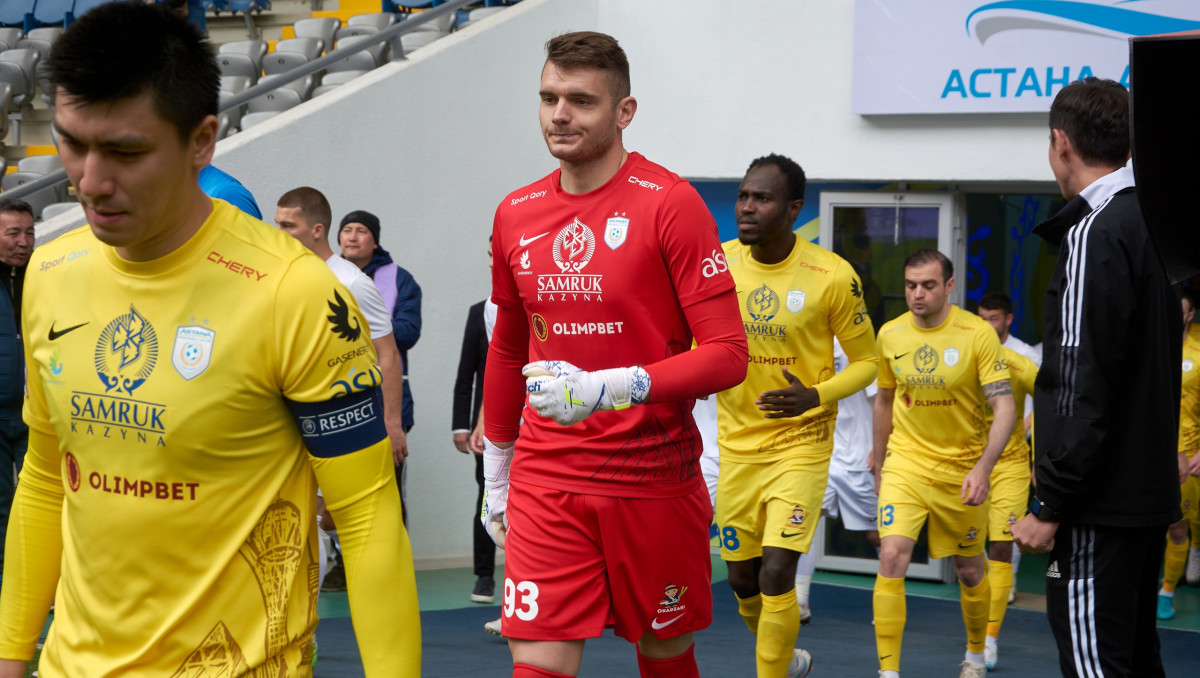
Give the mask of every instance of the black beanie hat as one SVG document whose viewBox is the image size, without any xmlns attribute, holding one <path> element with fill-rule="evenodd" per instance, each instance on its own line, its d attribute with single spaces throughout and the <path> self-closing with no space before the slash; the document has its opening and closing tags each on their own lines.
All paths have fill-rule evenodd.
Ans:
<svg viewBox="0 0 1200 678">
<path fill-rule="evenodd" d="M 371 232 L 375 240 L 377 247 L 380 242 L 380 220 L 373 214 L 364 210 L 356 210 L 350 212 L 343 217 L 339 226 L 339 236 L 341 231 L 347 224 L 354 223 L 361 223 Z"/>
</svg>

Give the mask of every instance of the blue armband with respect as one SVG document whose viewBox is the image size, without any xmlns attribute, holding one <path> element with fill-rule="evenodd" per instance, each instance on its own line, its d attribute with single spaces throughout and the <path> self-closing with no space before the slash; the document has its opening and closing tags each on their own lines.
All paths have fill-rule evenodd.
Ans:
<svg viewBox="0 0 1200 678">
<path fill-rule="evenodd" d="M 383 416 L 382 394 L 377 386 L 366 390 L 319 403 L 307 403 L 288 400 L 287 404 L 300 429 L 304 443 L 311 455 L 320 458 L 331 458 L 362 450 L 383 440 L 387 437 Z"/>
</svg>

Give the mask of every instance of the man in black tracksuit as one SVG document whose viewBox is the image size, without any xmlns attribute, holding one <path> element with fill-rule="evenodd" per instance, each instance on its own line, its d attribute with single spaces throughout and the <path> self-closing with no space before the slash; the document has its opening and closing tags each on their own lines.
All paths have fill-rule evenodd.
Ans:
<svg viewBox="0 0 1200 678">
<path fill-rule="evenodd" d="M 1036 382 L 1035 409 L 1036 493 L 1028 514 L 1012 531 L 1023 552 L 1051 552 L 1046 575 L 1048 617 L 1058 645 L 1063 676 L 1163 676 L 1155 618 L 1157 582 L 1166 527 L 1181 516 L 1177 456 L 1182 324 L 1179 296 L 1169 283 L 1142 218 L 1131 169 L 1125 166 L 1130 154 L 1128 92 L 1116 82 L 1091 79 L 1066 86 L 1056 97 L 1050 112 L 1050 163 L 1067 205 L 1034 231 L 1061 250 L 1048 291 L 1044 324 L 1044 360 Z"/>
</svg>

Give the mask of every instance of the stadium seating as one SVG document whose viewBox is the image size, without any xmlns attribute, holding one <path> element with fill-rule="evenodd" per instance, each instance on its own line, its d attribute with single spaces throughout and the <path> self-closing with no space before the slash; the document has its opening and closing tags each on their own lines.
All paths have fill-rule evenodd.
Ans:
<svg viewBox="0 0 1200 678">
<path fill-rule="evenodd" d="M 0 27 L 0 51 L 16 48 L 18 41 L 24 36 L 23 29 L 16 27 Z"/>
<path fill-rule="evenodd" d="M 52 43 L 46 40 L 30 37 L 25 37 L 18 42 L 17 49 L 31 49 L 37 52 L 39 56 L 39 61 L 43 61 L 48 57 Z"/>
<path fill-rule="evenodd" d="M 388 12 L 373 13 L 356 15 L 351 17 L 347 20 L 347 27 L 360 26 L 365 25 L 372 26 L 381 31 L 397 22 L 397 18 L 395 14 Z"/>
<path fill-rule="evenodd" d="M 275 44 L 275 53 L 286 52 L 296 52 L 304 55 L 306 61 L 312 61 L 320 56 L 326 44 L 319 38 L 298 38 L 281 40 Z"/>
<path fill-rule="evenodd" d="M 18 48 L 0 52 L 0 61 L 14 64 L 20 68 L 25 78 L 25 94 L 31 94 L 35 91 L 36 83 L 36 76 L 35 67 L 41 57 L 36 50 L 28 48 Z M 14 102 L 20 103 L 25 99 L 18 101 L 14 95 Z"/>
<path fill-rule="evenodd" d="M 73 17 L 75 0 L 37 0 L 33 10 L 33 23 L 38 26 L 56 26 L 60 28 L 65 27 Z"/>
<path fill-rule="evenodd" d="M 282 87 L 255 97 L 247 102 L 247 115 L 270 111 L 281 112 L 298 106 L 302 101 L 300 96 L 296 91 L 286 87 Z"/>
<path fill-rule="evenodd" d="M 39 174 L 49 174 L 57 171 L 63 169 L 63 165 L 59 155 L 34 155 L 25 157 L 20 159 L 17 164 L 18 171 L 32 172 Z"/>
<path fill-rule="evenodd" d="M 0 26 L 12 26 L 19 27 L 23 30 L 33 28 L 33 11 L 36 0 L 3 0 L 0 4 Z"/>
<path fill-rule="evenodd" d="M 263 59 L 268 52 L 269 47 L 266 41 L 260 40 L 243 40 L 222 44 L 218 49 L 218 54 L 243 54 L 249 57 L 254 64 L 257 70 L 261 71 Z"/>
<path fill-rule="evenodd" d="M 260 84 L 265 83 L 273 83 L 282 88 L 289 89 L 296 92 L 299 96 L 301 101 L 305 101 L 310 98 L 316 82 L 316 78 L 311 74 L 298 78 L 287 80 L 287 73 L 267 75 L 260 80 Z"/>
<path fill-rule="evenodd" d="M 326 47 L 335 44 L 335 35 L 341 23 L 336 19 L 325 17 L 300 19 L 293 24 L 294 36 L 298 38 L 307 37 L 321 39 Z"/>
<path fill-rule="evenodd" d="M 62 202 L 63 198 L 58 186 L 50 186 L 35 191 L 24 196 L 23 200 L 29 203 L 33 209 L 35 219 L 40 219 L 43 207 L 56 202 Z M 5 174 L 0 180 L 0 189 L 6 191 L 40 179 L 43 175 L 39 173 L 17 171 Z"/>
<path fill-rule="evenodd" d="M 80 206 L 79 202 L 58 202 L 47 205 L 43 208 L 41 216 L 43 221 L 48 220 L 65 212 Z"/>
<path fill-rule="evenodd" d="M 371 25 L 356 25 L 354 26 L 346 26 L 338 29 L 335 36 L 335 41 L 340 41 L 347 38 L 373 35 L 379 32 L 379 29 Z"/>
<path fill-rule="evenodd" d="M 251 84 L 256 84 L 261 74 L 260 70 L 255 68 L 254 62 L 247 56 L 243 54 L 218 54 L 217 59 L 221 72 L 222 76 L 240 76 L 248 78 Z"/>
<path fill-rule="evenodd" d="M 234 94 L 238 93 L 249 87 L 253 84 L 249 78 L 244 76 L 230 75 L 222 75 L 220 79 L 220 90 Z"/>
<path fill-rule="evenodd" d="M 349 55 L 336 64 L 330 66 L 327 70 L 370 70 L 385 62 L 385 51 L 387 47 L 387 42 L 379 42 L 361 51 Z M 338 49 L 371 40 L 370 36 L 354 36 L 341 39 L 337 44 Z"/>
<path fill-rule="evenodd" d="M 264 58 L 263 67 L 265 74 L 270 75 L 283 74 L 307 63 L 311 60 L 301 52 L 291 51 L 278 51 L 270 53 Z"/>
</svg>

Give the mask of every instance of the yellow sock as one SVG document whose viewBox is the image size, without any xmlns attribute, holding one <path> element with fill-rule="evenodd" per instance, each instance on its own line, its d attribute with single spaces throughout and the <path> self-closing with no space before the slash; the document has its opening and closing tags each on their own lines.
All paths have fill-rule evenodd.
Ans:
<svg viewBox="0 0 1200 678">
<path fill-rule="evenodd" d="M 986 635 L 993 638 L 998 638 L 1007 607 L 1009 594 L 1013 586 L 1014 577 L 1011 563 L 989 560 L 989 567 L 987 576 L 990 588 L 990 603 Z"/>
<path fill-rule="evenodd" d="M 739 612 L 752 633 L 758 634 L 759 621 L 763 608 L 763 603 L 761 594 L 757 594 L 747 599 L 737 598 Z"/>
<path fill-rule="evenodd" d="M 1169 593 L 1174 592 L 1177 583 L 1181 577 L 1185 568 L 1187 557 L 1188 543 L 1175 544 L 1168 538 L 1166 542 L 1164 557 L 1162 590 Z"/>
<path fill-rule="evenodd" d="M 800 616 L 798 602 L 794 590 L 790 590 L 779 596 L 761 595 L 761 616 L 759 620 L 756 647 L 757 677 L 762 678 L 785 678 L 792 659 L 800 624 Z"/>
<path fill-rule="evenodd" d="M 967 648 L 969 652 L 984 653 L 990 598 L 990 589 L 989 578 L 985 575 L 979 584 L 972 588 L 967 586 L 960 581 L 960 601 L 967 633 Z"/>
<path fill-rule="evenodd" d="M 881 671 L 899 671 L 902 640 L 906 617 L 905 583 L 903 578 L 888 578 L 878 574 L 875 584 L 873 596 L 873 608 L 877 649 Z"/>
</svg>

